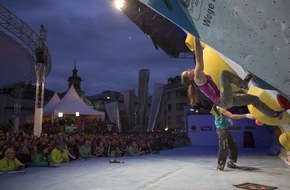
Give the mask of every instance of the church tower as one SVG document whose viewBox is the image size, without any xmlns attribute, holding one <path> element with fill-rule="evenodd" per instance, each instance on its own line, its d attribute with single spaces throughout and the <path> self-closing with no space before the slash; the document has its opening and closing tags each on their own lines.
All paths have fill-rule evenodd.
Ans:
<svg viewBox="0 0 290 190">
<path fill-rule="evenodd" d="M 79 77 L 77 72 L 79 71 L 76 68 L 76 63 L 75 61 L 74 68 L 72 71 L 72 76 L 68 78 L 68 89 L 72 86 L 70 85 L 74 85 L 74 87 L 76 91 L 80 97 L 87 105 L 91 105 L 92 103 L 88 100 L 84 94 L 85 94 L 84 91 L 81 90 L 81 81 L 82 81 L 81 77 Z"/>
<path fill-rule="evenodd" d="M 72 73 L 73 73 L 71 77 L 68 78 L 68 86 L 69 84 L 68 88 L 70 88 L 72 84 L 73 86 L 74 84 L 74 87 L 76 91 L 80 96 L 83 95 L 84 92 L 81 89 L 81 81 L 82 81 L 81 77 L 79 77 L 77 73 L 79 71 L 76 68 L 76 63 L 75 61 L 74 68 L 72 71 Z"/>
</svg>

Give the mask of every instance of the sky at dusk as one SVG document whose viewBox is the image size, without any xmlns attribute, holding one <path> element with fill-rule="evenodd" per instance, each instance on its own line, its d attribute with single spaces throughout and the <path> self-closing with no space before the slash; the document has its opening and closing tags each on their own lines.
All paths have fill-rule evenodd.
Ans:
<svg viewBox="0 0 290 190">
<path fill-rule="evenodd" d="M 188 59 L 177 59 L 171 58 L 160 49 L 156 51 L 151 40 L 124 14 L 115 8 L 110 0 L 1 0 L 0 4 L 12 12 L 32 28 L 35 32 L 39 33 L 40 25 L 43 24 L 47 31 L 47 43 L 52 59 L 52 66 L 50 74 L 46 79 L 46 88 L 58 92 L 63 92 L 69 89 L 67 80 L 72 74 L 72 70 L 75 62 L 78 70 L 78 74 L 82 79 L 82 89 L 87 96 L 99 94 L 106 90 L 110 90 L 122 92 L 133 89 L 138 95 L 138 76 L 141 69 L 150 69 L 149 88 L 149 93 L 152 94 L 154 83 L 167 83 L 167 78 L 179 75 L 184 70 L 193 67 L 193 61 Z"/>
</svg>

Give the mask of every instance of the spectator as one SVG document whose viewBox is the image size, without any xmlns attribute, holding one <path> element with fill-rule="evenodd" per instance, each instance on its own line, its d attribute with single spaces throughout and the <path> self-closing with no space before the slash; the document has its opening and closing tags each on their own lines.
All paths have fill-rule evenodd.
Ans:
<svg viewBox="0 0 290 190">
<path fill-rule="evenodd" d="M 2 159 L 3 158 L 5 154 L 3 153 L 6 151 L 4 151 L 6 148 L 6 144 L 5 135 L 4 134 L 0 136 L 0 159 Z"/>
<path fill-rule="evenodd" d="M 15 156 L 15 150 L 12 148 L 10 147 L 5 150 L 5 156 L 0 161 L 0 171 L 3 172 L 10 171 L 23 170 L 25 167 L 25 165 L 18 160 Z"/>
<path fill-rule="evenodd" d="M 39 146 L 35 154 L 34 155 L 33 166 L 39 167 L 46 166 L 52 166 L 54 165 L 51 159 L 51 155 L 49 151 L 49 147 L 46 145 L 39 145 Z"/>
<path fill-rule="evenodd" d="M 91 141 L 90 139 L 86 139 L 84 142 L 84 145 L 80 146 L 79 151 L 81 159 L 82 158 L 88 158 L 93 157 L 91 150 Z"/>
<path fill-rule="evenodd" d="M 120 140 L 120 144 L 119 147 L 121 151 L 123 157 L 124 155 L 125 157 L 125 155 L 127 151 L 127 145 L 125 141 L 124 140 Z"/>
<path fill-rule="evenodd" d="M 108 151 L 108 155 L 111 156 L 112 152 L 115 151 L 116 146 L 116 142 L 114 138 L 113 141 L 112 139 L 109 143 Z"/>
<path fill-rule="evenodd" d="M 74 138 L 72 137 L 74 136 L 69 135 L 67 139 L 67 144 L 66 142 L 65 148 L 67 152 L 70 159 L 71 160 L 76 160 L 80 158 L 79 155 L 79 149 L 76 143 Z"/>
<path fill-rule="evenodd" d="M 151 150 L 149 144 L 148 146 L 148 142 L 147 144 L 144 140 L 141 144 L 140 149 L 140 155 L 142 155 L 151 153 Z"/>
<path fill-rule="evenodd" d="M 30 154 L 32 162 L 33 162 L 35 154 L 36 153 L 38 148 L 37 149 L 37 145 L 33 145 L 30 151 Z"/>
<path fill-rule="evenodd" d="M 130 144 L 126 153 L 126 156 L 135 156 L 140 155 L 139 147 L 138 146 L 136 142 L 137 141 L 132 141 L 132 143 Z"/>
<path fill-rule="evenodd" d="M 26 166 L 24 167 L 30 167 L 32 162 L 32 160 L 30 152 L 26 145 L 22 145 L 20 148 L 20 151 L 17 155 L 16 153 L 16 158 L 22 163 Z"/>
<path fill-rule="evenodd" d="M 106 156 L 104 152 L 105 152 L 105 149 L 103 145 L 103 142 L 100 142 L 96 144 L 95 149 L 94 155 L 98 157 L 105 157 Z"/>
<path fill-rule="evenodd" d="M 162 151 L 162 144 L 161 146 L 162 142 L 161 137 L 158 137 L 157 135 L 157 139 L 154 139 L 156 140 L 152 142 L 152 153 L 155 154 L 159 154 L 160 152 L 161 149 Z"/>
<path fill-rule="evenodd" d="M 51 151 L 51 159 L 54 164 L 57 164 L 69 162 L 70 160 L 66 151 L 65 152 L 64 143 L 65 142 L 59 141 L 56 143 L 56 147 Z"/>
<path fill-rule="evenodd" d="M 111 150 L 110 155 L 110 157 L 122 157 L 122 153 L 119 146 L 115 146 L 113 150 Z"/>
</svg>

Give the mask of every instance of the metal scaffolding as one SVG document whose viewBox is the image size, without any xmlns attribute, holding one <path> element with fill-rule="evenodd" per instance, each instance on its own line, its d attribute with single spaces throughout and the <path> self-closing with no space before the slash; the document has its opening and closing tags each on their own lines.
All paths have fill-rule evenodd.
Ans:
<svg viewBox="0 0 290 190">
<path fill-rule="evenodd" d="M 33 52 L 32 55 L 34 57 L 35 65 L 35 78 L 36 84 L 35 107 L 34 131 L 34 135 L 40 136 L 42 126 L 43 106 L 44 99 L 45 79 L 49 73 L 51 69 L 51 57 L 48 48 L 46 44 L 47 33 L 43 25 L 41 25 L 40 30 L 40 35 L 37 35 L 31 28 L 15 15 L 4 7 L 0 5 L 0 29 L 14 37 L 17 37 L 22 43 L 22 45 L 29 49 Z M 20 112 L 19 107 L 22 107 L 17 104 L 17 108 L 16 113 Z"/>
</svg>

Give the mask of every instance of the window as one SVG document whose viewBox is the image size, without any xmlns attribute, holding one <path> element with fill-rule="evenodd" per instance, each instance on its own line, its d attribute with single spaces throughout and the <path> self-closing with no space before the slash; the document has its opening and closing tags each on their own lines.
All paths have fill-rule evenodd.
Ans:
<svg viewBox="0 0 290 190">
<path fill-rule="evenodd" d="M 179 111 L 184 110 L 184 109 L 187 105 L 187 103 L 177 103 L 176 106 L 176 111 Z"/>
<path fill-rule="evenodd" d="M 184 115 L 177 115 L 176 118 L 176 123 L 184 123 Z"/>
<path fill-rule="evenodd" d="M 170 103 L 169 105 L 168 103 L 167 108 L 168 112 L 170 112 L 172 108 Z"/>
<path fill-rule="evenodd" d="M 167 118 L 167 124 L 171 124 L 172 122 L 172 118 L 173 117 L 169 116 Z"/>
<path fill-rule="evenodd" d="M 172 93 L 168 92 L 166 94 L 168 100 L 172 99 L 171 98 L 171 94 Z"/>
<path fill-rule="evenodd" d="M 180 90 L 176 91 L 176 95 L 177 99 L 179 97 L 187 97 L 187 91 L 185 90 Z"/>
</svg>

